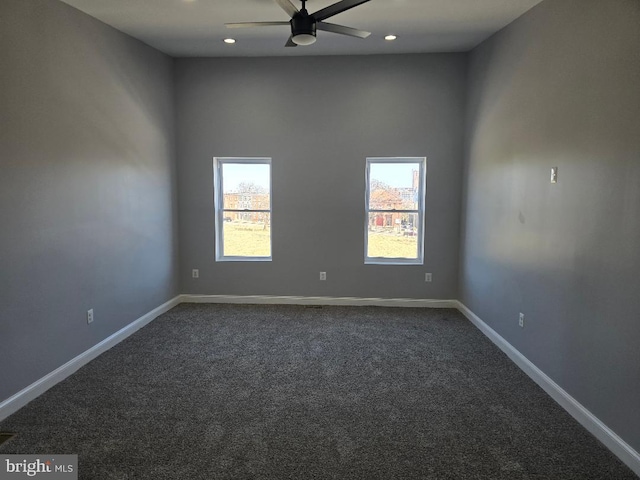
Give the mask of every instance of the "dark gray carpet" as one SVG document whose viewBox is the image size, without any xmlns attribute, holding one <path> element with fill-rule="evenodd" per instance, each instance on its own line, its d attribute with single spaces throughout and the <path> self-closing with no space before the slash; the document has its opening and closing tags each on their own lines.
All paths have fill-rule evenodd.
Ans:
<svg viewBox="0 0 640 480">
<path fill-rule="evenodd" d="M 635 475 L 557 405 L 457 311 L 448 310 L 359 307 L 326 307 L 319 309 L 290 306 L 180 305 L 98 358 L 0 424 L 0 431 L 17 432 L 15 437 L 0 446 L 0 453 L 79 454 L 81 479 L 509 479 L 636 479 Z"/>
</svg>

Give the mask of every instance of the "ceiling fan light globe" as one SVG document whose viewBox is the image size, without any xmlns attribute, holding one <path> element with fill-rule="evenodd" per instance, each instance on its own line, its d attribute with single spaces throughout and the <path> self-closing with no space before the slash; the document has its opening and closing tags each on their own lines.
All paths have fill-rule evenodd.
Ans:
<svg viewBox="0 0 640 480">
<path fill-rule="evenodd" d="M 292 41 L 298 45 L 303 46 L 311 45 L 312 44 L 316 42 L 316 36 L 315 36 L 311 34 L 301 33 L 303 34 L 298 34 L 292 37 Z"/>
</svg>

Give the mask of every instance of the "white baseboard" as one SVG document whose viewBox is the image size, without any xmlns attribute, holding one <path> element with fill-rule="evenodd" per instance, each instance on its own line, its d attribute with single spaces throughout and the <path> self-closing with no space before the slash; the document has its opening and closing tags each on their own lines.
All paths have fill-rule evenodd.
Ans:
<svg viewBox="0 0 640 480">
<path fill-rule="evenodd" d="M 338 306 L 369 306 L 402 307 L 445 308 L 458 308 L 458 302 L 454 300 L 446 300 L 379 298 L 339 297 L 318 297 L 296 296 L 267 296 L 257 295 L 247 296 L 225 295 L 194 295 L 184 294 L 179 296 L 181 303 L 220 303 L 243 304 L 266 304 L 309 305 Z"/>
<path fill-rule="evenodd" d="M 55 385 L 68 377 L 79 369 L 104 352 L 108 350 L 128 337 L 135 332 L 149 323 L 157 317 L 179 304 L 179 296 L 178 296 L 149 312 L 76 357 L 0 403 L 0 420 L 4 419 Z"/>
<path fill-rule="evenodd" d="M 506 340 L 484 322 L 467 307 L 460 302 L 456 300 L 457 308 L 466 317 L 486 336 L 508 356 L 512 361 L 575 419 L 599 440 L 636 474 L 640 477 L 640 454 L 636 451 L 601 421 L 530 361 Z"/>
</svg>

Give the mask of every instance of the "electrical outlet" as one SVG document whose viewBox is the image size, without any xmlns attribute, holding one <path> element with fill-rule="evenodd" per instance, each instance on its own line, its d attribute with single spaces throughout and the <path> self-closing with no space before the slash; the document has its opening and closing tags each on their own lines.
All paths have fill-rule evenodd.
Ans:
<svg viewBox="0 0 640 480">
<path fill-rule="evenodd" d="M 197 269 L 193 269 L 192 272 L 192 278 L 199 278 L 199 270 Z"/>
<path fill-rule="evenodd" d="M 319 279 L 322 281 L 326 281 L 327 278 L 326 273 L 327 272 L 320 272 Z"/>
<path fill-rule="evenodd" d="M 519 313 L 519 326 L 522 328 L 524 328 L 524 322 L 525 318 L 523 313 Z"/>
<path fill-rule="evenodd" d="M 558 181 L 558 167 L 552 167 L 551 170 L 550 182 L 555 185 Z"/>
<path fill-rule="evenodd" d="M 432 282 L 432 273 L 425 273 L 425 282 L 429 282 L 428 283 Z"/>
<path fill-rule="evenodd" d="M 93 309 L 91 309 L 87 311 L 87 323 L 90 324 L 94 321 L 94 313 Z"/>
</svg>

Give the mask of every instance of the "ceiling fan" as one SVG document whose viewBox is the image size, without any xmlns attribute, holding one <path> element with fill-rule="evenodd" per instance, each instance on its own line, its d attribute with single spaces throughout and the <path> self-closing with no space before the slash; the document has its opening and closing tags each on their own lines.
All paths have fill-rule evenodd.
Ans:
<svg viewBox="0 0 640 480">
<path fill-rule="evenodd" d="M 310 45 L 316 42 L 316 30 L 320 30 L 345 35 L 361 38 L 367 38 L 371 33 L 353 28 L 326 22 L 324 20 L 352 8 L 369 1 L 370 0 L 342 0 L 310 15 L 305 7 L 306 0 L 302 0 L 302 6 L 300 10 L 289 0 L 275 0 L 278 5 L 291 17 L 291 21 L 255 22 L 231 23 L 224 24 L 229 28 L 273 26 L 290 25 L 291 29 L 291 35 L 285 46 L 290 47 L 295 47 L 299 45 Z"/>
</svg>

